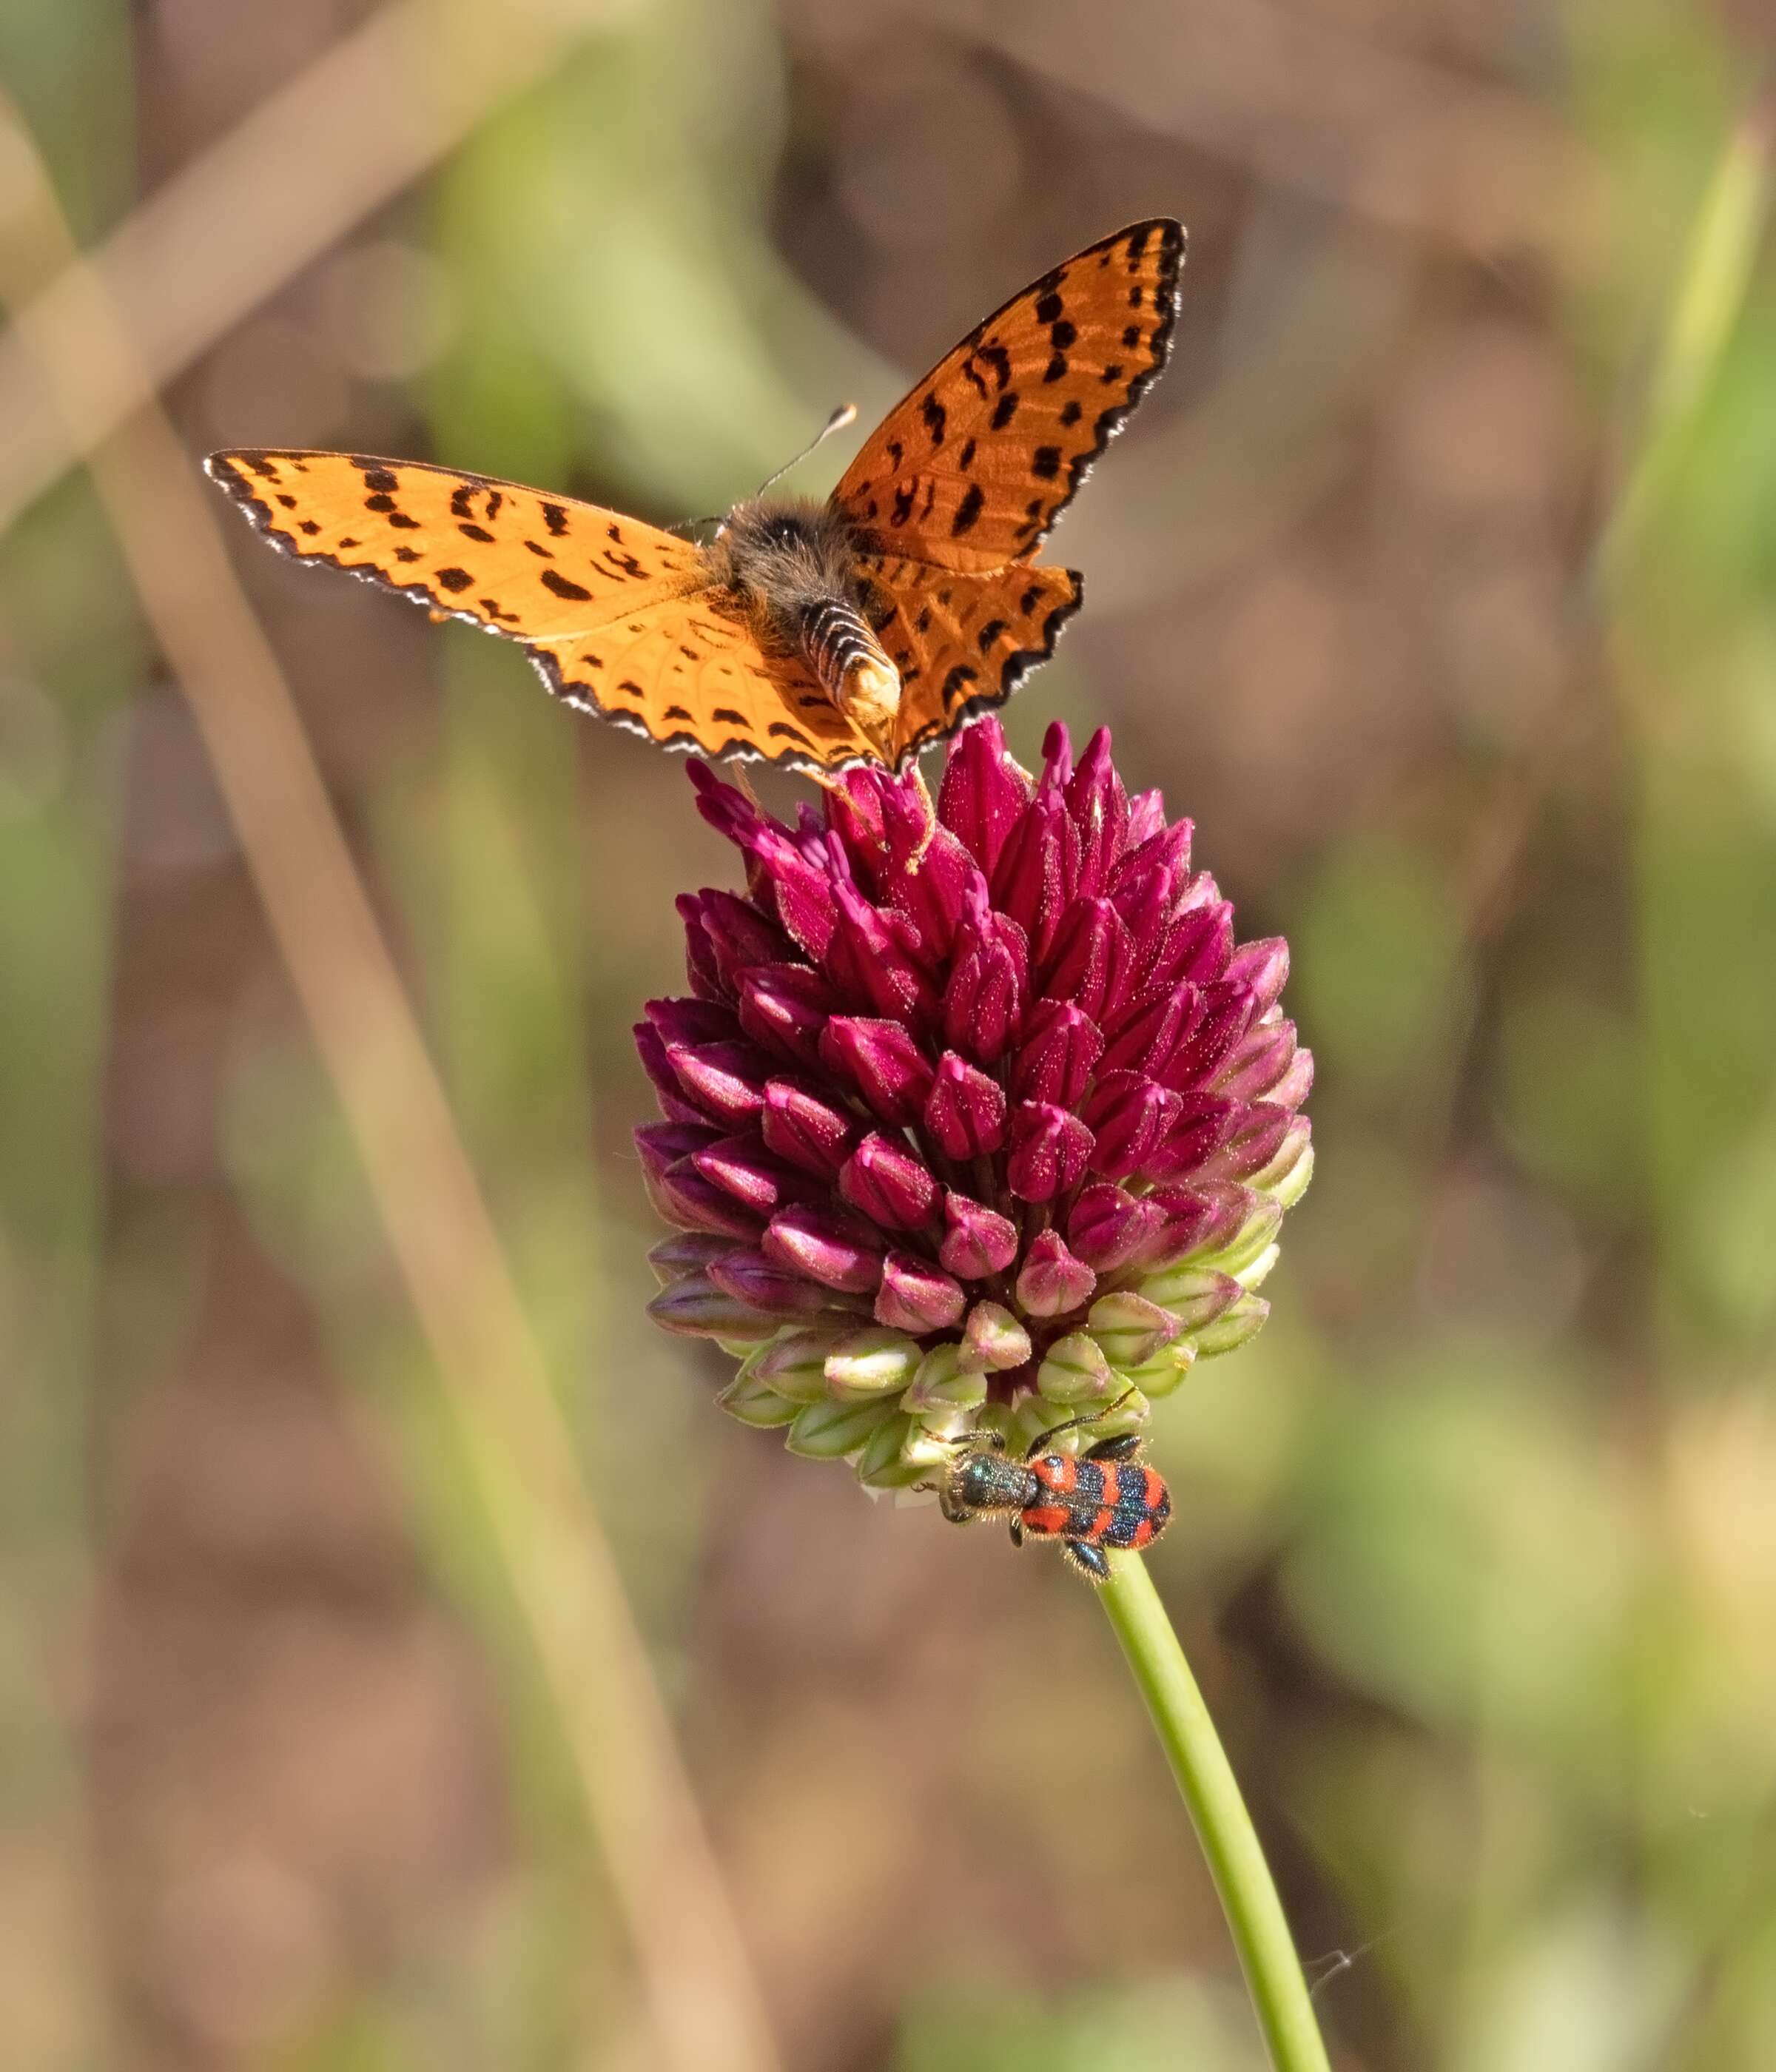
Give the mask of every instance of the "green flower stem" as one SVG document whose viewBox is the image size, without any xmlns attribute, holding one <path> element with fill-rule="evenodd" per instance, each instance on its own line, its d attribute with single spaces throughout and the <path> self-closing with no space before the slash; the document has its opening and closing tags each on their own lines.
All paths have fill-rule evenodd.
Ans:
<svg viewBox="0 0 1776 2072">
<path fill-rule="evenodd" d="M 1329 2072 L 1329 2062 L 1281 1905 L 1234 1775 L 1183 1652 L 1143 1562 L 1136 1556 L 1115 1558 L 1112 1581 L 1098 1592 L 1147 1704 L 1196 1831 L 1231 1932 L 1275 2072 Z"/>
</svg>

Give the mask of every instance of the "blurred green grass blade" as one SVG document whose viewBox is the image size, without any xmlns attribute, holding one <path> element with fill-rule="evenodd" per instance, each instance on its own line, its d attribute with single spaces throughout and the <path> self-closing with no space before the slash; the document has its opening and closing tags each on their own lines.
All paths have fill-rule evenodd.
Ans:
<svg viewBox="0 0 1776 2072">
<path fill-rule="evenodd" d="M 1593 588 L 1606 594 L 1620 583 L 1689 443 L 1690 436 L 1746 298 L 1770 207 L 1776 131 L 1776 104 L 1762 100 L 1730 133 L 1692 224 L 1649 381 L 1642 436 L 1614 508 L 1598 545 L 1593 569 Z"/>
</svg>

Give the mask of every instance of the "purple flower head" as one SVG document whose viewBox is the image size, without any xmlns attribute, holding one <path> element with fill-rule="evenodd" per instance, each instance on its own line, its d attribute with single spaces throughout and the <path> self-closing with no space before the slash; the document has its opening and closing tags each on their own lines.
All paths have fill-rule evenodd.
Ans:
<svg viewBox="0 0 1776 2072">
<path fill-rule="evenodd" d="M 1192 861 L 1190 823 L 1168 823 L 1157 793 L 1128 797 L 1101 730 L 1075 762 L 1064 727 L 1050 728 L 1039 775 L 1023 771 L 989 717 L 955 742 L 934 810 L 918 777 L 853 771 L 793 828 L 772 820 L 705 767 L 692 767 L 703 816 L 743 852 L 747 896 L 709 890 L 678 902 L 687 931 L 687 997 L 651 1003 L 636 1037 L 664 1118 L 636 1133 L 650 1198 L 679 1234 L 652 1255 L 664 1285 L 652 1313 L 667 1330 L 716 1338 L 743 1362 L 722 1401 L 746 1422 L 785 1427 L 793 1451 L 849 1459 L 870 1486 L 898 1489 L 928 1478 L 955 1437 L 985 1424 L 1021 1446 L 1091 1402 L 1122 1404 L 1104 1431 L 1135 1427 L 1195 1361 L 1251 1337 L 1268 1313 L 1256 1290 L 1274 1261 L 1282 1213 L 1306 1187 L 1313 1160 L 1303 1103 L 1313 1065 L 1279 1004 L 1288 962 L 1281 939 L 1236 944 L 1231 906 Z"/>
</svg>

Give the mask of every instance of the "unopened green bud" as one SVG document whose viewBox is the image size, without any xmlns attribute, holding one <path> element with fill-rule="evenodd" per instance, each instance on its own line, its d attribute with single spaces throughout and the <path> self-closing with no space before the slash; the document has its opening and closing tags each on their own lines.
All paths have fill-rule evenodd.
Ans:
<svg viewBox="0 0 1776 2072">
<path fill-rule="evenodd" d="M 1284 1211 L 1282 1204 L 1272 1199 L 1253 1196 L 1252 1210 L 1237 1235 L 1215 1257 L 1214 1264 L 1226 1273 L 1244 1279 L 1242 1269 L 1271 1247 L 1281 1223 Z"/>
<path fill-rule="evenodd" d="M 923 1358 L 917 1341 L 905 1334 L 884 1326 L 872 1326 L 846 1334 L 831 1345 L 824 1365 L 825 1383 L 833 1396 L 842 1401 L 865 1402 L 900 1392 L 910 1383 Z"/>
<path fill-rule="evenodd" d="M 1109 1396 L 1116 1379 L 1104 1350 L 1095 1338 L 1081 1332 L 1071 1334 L 1053 1343 L 1038 1369 L 1037 1384 L 1040 1395 L 1051 1403 L 1074 1406 Z"/>
<path fill-rule="evenodd" d="M 880 1400 L 861 1403 L 841 1403 L 829 1397 L 822 1402 L 803 1406 L 796 1414 L 785 1441 L 787 1450 L 807 1457 L 828 1459 L 849 1456 L 863 1447 L 882 1423 L 896 1414 L 891 1403 Z"/>
<path fill-rule="evenodd" d="M 762 1429 L 787 1424 L 797 1416 L 798 1406 L 775 1391 L 746 1366 L 742 1367 L 734 1380 L 720 1393 L 717 1400 L 722 1407 L 741 1422 Z"/>
<path fill-rule="evenodd" d="M 933 1466 L 908 1450 L 924 1435 L 911 1418 L 898 1412 L 883 1420 L 870 1437 L 856 1462 L 856 1473 L 866 1487 L 884 1490 L 905 1489 L 933 1477 Z"/>
<path fill-rule="evenodd" d="M 1195 1347 L 1189 1339 L 1179 1338 L 1138 1367 L 1121 1370 L 1121 1379 L 1139 1390 L 1145 1397 L 1155 1400 L 1176 1391 L 1196 1359 Z"/>
<path fill-rule="evenodd" d="M 1092 1305 L 1086 1320 L 1086 1329 L 1114 1367 L 1126 1370 L 1140 1365 L 1177 1338 L 1182 1327 L 1177 1318 L 1168 1309 L 1134 1291 L 1122 1291 L 1101 1297 Z"/>
<path fill-rule="evenodd" d="M 818 1401 L 828 1394 L 825 1362 L 837 1342 L 833 1333 L 813 1330 L 785 1331 L 775 1341 L 756 1351 L 752 1363 L 754 1371 L 780 1394 L 799 1404 Z"/>
<path fill-rule="evenodd" d="M 1234 1276 L 1245 1289 L 1251 1290 L 1262 1285 L 1281 1257 L 1281 1246 L 1273 1242 L 1248 1264 L 1239 1268 Z"/>
<path fill-rule="evenodd" d="M 1257 1295 L 1244 1295 L 1203 1330 L 1193 1334 L 1198 1357 L 1207 1358 L 1235 1350 L 1254 1336 L 1268 1316 L 1268 1303 Z"/>
<path fill-rule="evenodd" d="M 1301 1161 L 1310 1152 L 1310 1130 L 1306 1118 L 1297 1116 L 1292 1123 L 1272 1161 L 1246 1183 L 1252 1189 L 1274 1196 L 1286 1182 L 1293 1179 Z M 1307 1182 L 1301 1180 L 1296 1198 Z"/>
<path fill-rule="evenodd" d="M 1285 1210 L 1293 1207 L 1305 1193 L 1312 1177 L 1314 1166 L 1314 1149 L 1310 1141 L 1301 1148 L 1293 1163 L 1269 1189 L 1270 1195 Z"/>
<path fill-rule="evenodd" d="M 1186 1331 L 1198 1332 L 1221 1314 L 1241 1293 L 1240 1284 L 1231 1276 L 1207 1267 L 1180 1266 L 1142 1281 L 1137 1292 L 1172 1313 Z"/>
<path fill-rule="evenodd" d="M 961 1346 L 948 1341 L 927 1352 L 902 1399 L 902 1407 L 928 1427 L 952 1437 L 966 1424 L 968 1413 L 985 1401 L 988 1384 L 982 1372 L 963 1367 Z"/>
</svg>

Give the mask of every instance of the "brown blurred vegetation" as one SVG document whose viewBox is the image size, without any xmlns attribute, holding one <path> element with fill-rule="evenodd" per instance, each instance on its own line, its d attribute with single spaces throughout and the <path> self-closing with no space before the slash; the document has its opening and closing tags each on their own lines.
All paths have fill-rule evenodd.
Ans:
<svg viewBox="0 0 1776 2072">
<path fill-rule="evenodd" d="M 1292 1006 L 1318 1058 L 1318 1179 L 1291 1220 L 1272 1318 L 1252 1347 L 1204 1369 L 1160 1420 L 1179 1516 L 1153 1563 L 1225 1729 L 1347 2072 L 1760 2072 L 1776 2062 L 1776 286 L 1762 265 L 1638 550 L 1589 590 L 1601 529 L 1644 441 L 1646 378 L 1707 182 L 1766 63 L 1766 24 L 1700 0 L 70 0 L 0 18 L 0 71 L 191 453 L 227 442 L 437 456 L 637 511 L 655 521 L 719 510 L 853 396 L 865 421 L 985 309 L 1061 255 L 1128 218 L 1183 216 L 1191 231 L 1172 367 L 1067 519 L 1051 551 L 1086 570 L 1088 603 L 1008 716 L 1032 756 L 1046 723 L 1112 726 L 1130 779 L 1192 816 L 1246 934 L 1288 933 Z M 18 335 L 0 339 L 0 2062 L 27 2068 L 381 2072 L 667 2062 L 637 1983 L 623 1874 L 594 1844 L 503 1540 L 434 1367 L 249 869 L 239 828 L 76 462 L 117 420 L 68 426 Z M 550 707 L 520 659 L 360 587 L 294 570 L 234 530 L 263 617 L 444 1080 L 647 1642 L 786 2068 L 1252 2072 L 1258 2048 L 1182 1814 L 1087 1592 L 929 1511 L 872 1506 L 842 1470 L 795 1462 L 712 1410 L 720 1363 L 653 1334 L 627 1025 L 680 976 L 673 896 L 733 881 L 678 763 Z M 17 151 L 0 154 L 0 246 L 20 287 Z"/>
</svg>

